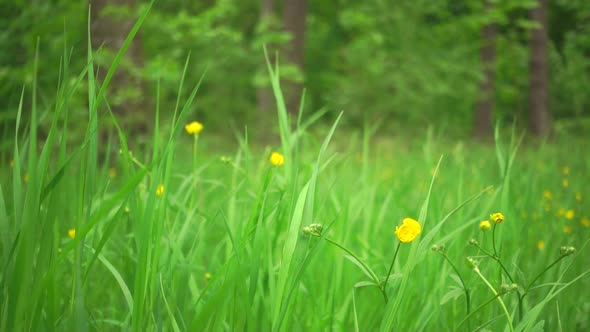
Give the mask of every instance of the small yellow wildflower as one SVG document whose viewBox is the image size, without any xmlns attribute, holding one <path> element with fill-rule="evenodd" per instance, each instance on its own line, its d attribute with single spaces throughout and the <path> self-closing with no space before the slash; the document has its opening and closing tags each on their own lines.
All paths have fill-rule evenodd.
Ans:
<svg viewBox="0 0 590 332">
<path fill-rule="evenodd" d="M 156 190 L 156 196 L 158 197 L 162 197 L 164 193 L 165 189 L 163 184 L 162 184 L 158 185 L 158 186 Z"/>
<path fill-rule="evenodd" d="M 562 181 L 562 185 L 564 188 L 568 188 L 569 186 L 569 180 L 567 179 L 563 179 Z"/>
<path fill-rule="evenodd" d="M 29 175 L 30 174 L 26 173 L 25 174 L 23 177 L 23 181 L 24 183 L 28 183 L 29 181 Z"/>
<path fill-rule="evenodd" d="M 116 168 L 112 167 L 110 169 L 109 167 L 108 175 L 111 179 L 116 177 L 117 176 L 117 172 Z"/>
<path fill-rule="evenodd" d="M 558 216 L 556 217 L 561 217 L 565 215 L 566 211 L 564 208 L 559 208 L 556 215 Z"/>
<path fill-rule="evenodd" d="M 187 133 L 193 135 L 197 135 L 202 131 L 203 127 L 203 126 L 200 122 L 194 121 L 184 126 Z"/>
<path fill-rule="evenodd" d="M 575 197 L 576 201 L 581 202 L 582 200 L 582 194 L 579 192 L 578 191 L 575 195 Z"/>
<path fill-rule="evenodd" d="M 537 244 L 538 251 L 539 250 L 543 250 L 545 247 L 545 242 L 543 240 L 539 240 Z"/>
<path fill-rule="evenodd" d="M 574 210 L 570 210 L 572 209 L 568 210 L 567 211 L 565 214 L 566 219 L 570 220 L 574 218 L 575 214 Z"/>
<path fill-rule="evenodd" d="M 270 157 L 270 163 L 274 166 L 280 166 L 284 164 L 284 156 L 278 152 L 273 152 Z"/>
<path fill-rule="evenodd" d="M 570 171 L 570 168 L 568 166 L 564 166 L 562 169 L 562 173 L 565 175 L 568 175 Z"/>
<path fill-rule="evenodd" d="M 479 227 L 482 231 L 486 231 L 490 229 L 491 227 L 491 225 L 489 221 L 485 220 L 480 222 Z"/>
<path fill-rule="evenodd" d="M 76 230 L 74 229 L 69 229 L 68 232 L 68 236 L 72 239 L 74 239 L 76 235 Z"/>
<path fill-rule="evenodd" d="M 419 235 L 421 231 L 421 227 L 418 221 L 411 218 L 403 218 L 401 227 L 396 226 L 395 234 L 401 243 L 407 243 L 411 242 Z"/>
<path fill-rule="evenodd" d="M 563 232 L 567 234 L 570 234 L 572 232 L 572 228 L 570 226 L 566 225 L 563 228 Z"/>
<path fill-rule="evenodd" d="M 501 223 L 505 218 L 503 214 L 498 212 L 499 213 L 494 213 L 490 215 L 491 220 L 497 224 Z"/>
<path fill-rule="evenodd" d="M 590 221 L 589 219 L 584 217 L 585 218 L 581 218 L 580 223 L 581 224 L 586 227 L 590 227 Z"/>
<path fill-rule="evenodd" d="M 544 198 L 550 200 L 552 200 L 553 197 L 551 192 L 548 190 L 544 190 L 543 195 Z"/>
</svg>

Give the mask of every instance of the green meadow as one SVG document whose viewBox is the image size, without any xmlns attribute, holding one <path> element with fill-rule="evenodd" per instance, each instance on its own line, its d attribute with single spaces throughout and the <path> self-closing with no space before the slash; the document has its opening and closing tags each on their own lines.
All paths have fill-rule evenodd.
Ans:
<svg viewBox="0 0 590 332">
<path fill-rule="evenodd" d="M 0 331 L 547 331 L 584 331 L 590 329 L 590 188 L 590 163 L 586 138 L 562 133 L 548 139 L 532 139 L 510 123 L 496 124 L 493 142 L 449 139 L 432 128 L 419 128 L 395 135 L 384 135 L 377 125 L 366 124 L 360 131 L 342 123 L 346 110 L 329 123 L 318 115 L 291 117 L 285 108 L 278 66 L 266 61 L 276 103 L 275 127 L 266 129 L 277 139 L 263 145 L 252 140 L 250 131 L 210 131 L 191 107 L 200 94 L 199 85 L 186 86 L 186 76 L 201 76 L 206 81 L 208 73 L 182 72 L 175 110 L 164 112 L 160 109 L 160 89 L 155 89 L 156 107 L 148 147 L 138 148 L 110 108 L 106 91 L 127 47 L 146 15 L 142 15 L 101 82 L 95 77 L 92 47 L 88 47 L 87 68 L 75 74 L 68 69 L 68 50 L 64 50 L 56 92 L 56 102 L 48 107 L 39 105 L 35 77 L 24 87 L 11 137 L 2 136 L 11 145 L 0 153 Z M 82 94 L 89 100 L 84 122 L 74 121 L 70 104 L 75 94 Z M 108 127 L 110 136 L 100 135 Z"/>
</svg>

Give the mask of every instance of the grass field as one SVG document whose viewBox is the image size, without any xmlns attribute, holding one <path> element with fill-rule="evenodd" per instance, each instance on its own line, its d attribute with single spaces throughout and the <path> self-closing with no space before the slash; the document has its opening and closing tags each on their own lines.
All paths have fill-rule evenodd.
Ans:
<svg viewBox="0 0 590 332">
<path fill-rule="evenodd" d="M 495 331 L 582 331 L 590 329 L 590 266 L 588 243 L 590 236 L 589 184 L 590 162 L 583 139 L 563 138 L 550 142 L 523 143 L 516 131 L 496 129 L 496 145 L 446 141 L 426 130 L 407 140 L 402 137 L 374 137 L 372 127 L 357 133 L 338 126 L 338 120 L 320 136 L 306 130 L 314 123 L 290 123 L 281 98 L 278 73 L 269 68 L 277 100 L 279 144 L 268 147 L 255 146 L 244 136 L 227 131 L 226 137 L 237 136 L 233 149 L 218 150 L 208 137 L 207 124 L 202 132 L 189 134 L 184 125 L 196 120 L 189 110 L 199 88 L 187 96 L 181 96 L 173 119 L 156 118 L 151 149 L 140 152 L 129 152 L 125 132 L 120 129 L 110 142 L 99 141 L 99 130 L 106 122 L 117 127 L 116 118 L 109 113 L 99 119 L 110 74 L 103 85 L 96 84 L 89 53 L 89 70 L 73 78 L 75 87 L 60 85 L 54 109 L 37 109 L 34 92 L 30 109 L 20 109 L 32 122 L 18 124 L 14 147 L 0 167 L 0 297 L 0 331 L 99 330 L 248 331 L 415 331 L 444 331 L 485 329 Z M 90 110 L 83 139 L 77 144 L 69 144 L 68 132 L 82 125 L 68 119 L 69 96 L 86 81 Z M 419 221 L 421 232 L 402 244 L 394 232 L 405 218 Z M 39 118 L 49 130 L 47 137 L 38 137 Z M 104 148 L 121 152 L 115 156 L 99 157 Z M 481 221 L 490 220 L 490 230 L 480 230 Z M 493 222 L 493 213 L 502 213 L 504 221 Z M 278 152 L 285 158 L 272 157 L 271 152 Z M 118 67 L 119 56 L 108 73 Z M 69 78 L 64 64 L 64 82 Z"/>
</svg>

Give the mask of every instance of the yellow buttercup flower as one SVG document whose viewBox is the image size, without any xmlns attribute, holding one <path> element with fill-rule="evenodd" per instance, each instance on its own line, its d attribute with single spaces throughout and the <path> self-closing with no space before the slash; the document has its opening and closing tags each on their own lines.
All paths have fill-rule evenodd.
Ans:
<svg viewBox="0 0 590 332">
<path fill-rule="evenodd" d="M 69 229 L 68 232 L 68 236 L 72 239 L 74 239 L 76 235 L 76 230 L 74 229 Z"/>
<path fill-rule="evenodd" d="M 486 231 L 490 229 L 491 227 L 491 225 L 489 221 L 485 220 L 480 222 L 479 227 L 482 231 Z"/>
<path fill-rule="evenodd" d="M 563 179 L 562 182 L 562 186 L 565 188 L 569 187 L 569 180 L 567 179 Z"/>
<path fill-rule="evenodd" d="M 411 218 L 403 218 L 401 227 L 396 226 L 395 233 L 400 242 L 407 243 L 411 242 L 419 235 L 421 231 L 421 227 L 418 221 Z"/>
<path fill-rule="evenodd" d="M 159 197 L 163 196 L 165 190 L 164 185 L 160 184 L 160 186 L 159 184 L 156 190 L 156 195 Z"/>
<path fill-rule="evenodd" d="M 572 228 L 570 226 L 566 225 L 563 228 L 563 232 L 567 234 L 570 234 L 572 232 Z"/>
<path fill-rule="evenodd" d="M 590 220 L 587 218 L 581 218 L 580 223 L 581 224 L 586 227 L 590 227 Z"/>
<path fill-rule="evenodd" d="M 203 127 L 203 126 L 200 122 L 194 121 L 186 125 L 185 126 L 185 130 L 186 130 L 188 134 L 197 135 L 202 131 Z"/>
<path fill-rule="evenodd" d="M 572 209 L 568 210 L 565 214 L 566 219 L 570 220 L 574 218 L 575 214 L 574 210 L 570 210 Z"/>
<path fill-rule="evenodd" d="M 270 163 L 274 166 L 280 166 L 284 164 L 284 156 L 281 154 L 277 152 L 273 152 L 270 157 Z"/>
<path fill-rule="evenodd" d="M 559 208 L 557 212 L 557 217 L 561 217 L 565 215 L 566 211 L 564 208 Z"/>
<path fill-rule="evenodd" d="M 115 178 L 117 176 L 117 172 L 116 168 L 112 167 L 110 168 L 109 168 L 108 172 L 108 176 L 111 178 Z"/>
<path fill-rule="evenodd" d="M 549 200 L 552 200 L 553 197 L 551 192 L 549 190 L 545 190 L 543 193 L 543 197 Z"/>
<path fill-rule="evenodd" d="M 568 175 L 570 171 L 570 168 L 568 166 L 564 166 L 562 169 L 562 173 L 565 175 Z"/>
<path fill-rule="evenodd" d="M 543 250 L 545 247 L 545 242 L 543 240 L 539 240 L 537 244 L 537 248 L 540 250 Z"/>
<path fill-rule="evenodd" d="M 498 212 L 499 213 L 494 213 L 490 215 L 490 219 L 497 224 L 501 223 L 505 218 L 503 214 Z"/>
<path fill-rule="evenodd" d="M 576 201 L 581 202 L 582 200 L 582 194 L 579 192 L 578 191 L 575 195 L 575 197 Z"/>
</svg>

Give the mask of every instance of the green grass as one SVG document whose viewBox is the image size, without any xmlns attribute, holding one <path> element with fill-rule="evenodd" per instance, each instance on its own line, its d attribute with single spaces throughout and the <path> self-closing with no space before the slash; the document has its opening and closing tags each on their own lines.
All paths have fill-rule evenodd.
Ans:
<svg viewBox="0 0 590 332">
<path fill-rule="evenodd" d="M 590 323 L 589 239 L 590 159 L 585 153 L 583 141 L 567 137 L 556 142 L 522 143 L 515 132 L 497 130 L 495 147 L 467 142 L 448 142 L 429 131 L 417 132 L 413 138 L 376 136 L 369 125 L 361 133 L 338 127 L 338 119 L 322 136 L 308 131 L 315 121 L 290 123 L 282 98 L 277 67 L 268 67 L 277 102 L 280 145 L 264 148 L 250 144 L 247 135 L 238 137 L 233 149 L 218 150 L 206 127 L 197 140 L 184 132 L 185 123 L 198 119 L 188 111 L 199 91 L 196 85 L 189 96 L 179 96 L 174 115 L 166 119 L 157 107 L 152 148 L 139 154 L 129 151 L 128 138 L 107 106 L 106 87 L 132 37 L 132 32 L 101 85 L 93 75 L 93 53 L 88 51 L 88 68 L 72 77 L 68 67 L 68 50 L 64 50 L 57 100 L 53 108 L 37 109 L 34 83 L 30 102 L 21 101 L 12 151 L 3 154 L 0 169 L 0 330 L 124 330 L 145 331 L 248 330 L 253 331 L 334 330 L 338 331 L 477 330 L 586 330 Z M 73 91 L 82 88 L 86 79 L 89 104 L 86 134 L 74 145 L 67 134 L 82 125 L 69 119 L 69 104 Z M 390 276 L 386 276 L 398 243 L 393 231 L 405 216 L 415 218 L 422 224 L 422 233 L 412 242 L 401 245 Z M 479 230 L 479 222 L 500 211 L 507 219 L 486 233 Z M 113 125 L 118 133 L 108 142 L 99 141 L 99 129 Z M 287 158 L 283 166 L 272 166 L 268 160 L 271 151 L 280 151 Z M 305 235 L 301 230 L 314 222 L 324 225 L 320 236 Z M 99 158 L 99 146 L 122 151 L 117 157 Z M 46 137 L 38 137 L 39 118 L 50 128 Z M 574 255 L 560 256 L 560 246 L 575 246 Z M 430 248 L 444 244 L 444 256 Z M 502 284 L 518 286 L 502 294 Z M 478 262 L 477 272 L 465 259 Z M 161 184 L 165 189 L 162 196 L 155 194 Z M 67 236 L 70 229 L 76 229 L 75 239 Z M 140 27 L 148 8 L 132 31 Z M 30 123 L 19 122 L 25 112 Z M 481 248 L 467 244 L 474 238 Z M 216 134 L 235 137 L 232 131 Z"/>
</svg>

